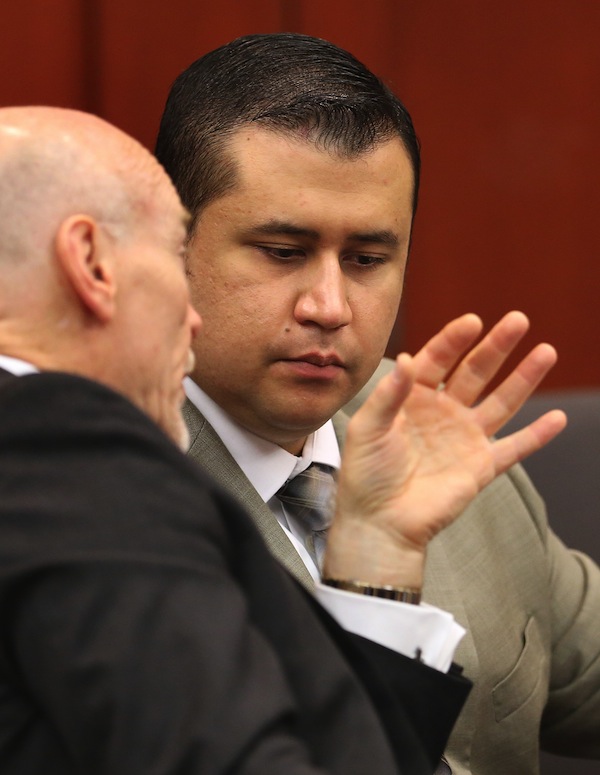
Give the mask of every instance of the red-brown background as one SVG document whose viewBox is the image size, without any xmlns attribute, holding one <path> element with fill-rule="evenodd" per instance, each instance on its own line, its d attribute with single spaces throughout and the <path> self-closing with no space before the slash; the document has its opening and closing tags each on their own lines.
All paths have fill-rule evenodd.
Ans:
<svg viewBox="0 0 600 775">
<path fill-rule="evenodd" d="M 176 75 L 202 53 L 242 33 L 292 30 L 325 37 L 353 51 L 396 89 L 412 111 L 424 151 L 423 189 L 401 318 L 389 350 L 416 348 L 450 316 L 475 310 L 489 323 L 509 308 L 522 308 L 534 320 L 529 342 L 543 338 L 557 345 L 561 358 L 546 387 L 599 386 L 600 380 L 598 289 L 600 285 L 600 234 L 597 212 L 600 206 L 600 4 L 595 0 L 509 0 L 489 4 L 476 0 L 270 0 L 92 0 L 3 0 L 0 12 L 0 104 L 53 104 L 90 110 L 119 125 L 151 148 L 167 90 Z"/>
</svg>

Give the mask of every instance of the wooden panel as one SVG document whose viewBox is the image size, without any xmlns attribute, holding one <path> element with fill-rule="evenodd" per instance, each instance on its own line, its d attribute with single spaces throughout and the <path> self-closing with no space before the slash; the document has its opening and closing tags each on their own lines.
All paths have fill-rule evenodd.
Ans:
<svg viewBox="0 0 600 775">
<path fill-rule="evenodd" d="M 116 3 L 111 0 L 102 0 L 99 28 L 99 55 L 102 71 L 101 110 L 104 116 L 130 133 L 151 149 L 154 144 L 159 122 L 170 85 L 177 75 L 202 54 L 238 36 L 255 32 L 272 32 L 281 28 L 280 0 L 221 0 L 215 3 L 200 3 L 196 0 L 129 0 Z"/>
<path fill-rule="evenodd" d="M 85 108 L 88 104 L 85 87 L 88 70 L 85 54 L 83 7 L 80 0 L 53 0 L 51 13 L 47 0 L 3 0 L 0 29 L 0 105 L 46 104 L 70 107 Z"/>
<path fill-rule="evenodd" d="M 508 308 L 521 308 L 532 316 L 534 337 L 550 340 L 559 347 L 560 363 L 545 384 L 559 386 L 600 384 L 600 360 L 596 353 L 600 330 L 596 299 L 600 285 L 600 233 L 596 225 L 599 206 L 600 154 L 600 105 L 598 99 L 600 83 L 600 5 L 594 2 L 509 2 L 490 4 L 469 0 L 438 3 L 433 0 L 412 0 L 398 4 L 398 72 L 401 76 L 403 94 L 413 114 L 424 149 L 423 191 L 405 297 L 407 347 L 412 350 L 449 317 L 473 309 L 490 322 Z"/>
<path fill-rule="evenodd" d="M 380 76 L 387 79 L 395 74 L 394 61 L 394 52 L 397 43 L 393 24 L 398 4 L 397 0 L 372 0 L 368 4 L 362 0 L 298 0 L 296 11 L 286 14 L 293 25 L 292 30 L 324 38 L 350 51 Z"/>
</svg>

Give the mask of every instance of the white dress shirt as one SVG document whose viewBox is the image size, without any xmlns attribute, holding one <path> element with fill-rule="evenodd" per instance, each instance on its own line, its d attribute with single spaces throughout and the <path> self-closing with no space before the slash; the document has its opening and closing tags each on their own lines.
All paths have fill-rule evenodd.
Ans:
<svg viewBox="0 0 600 775">
<path fill-rule="evenodd" d="M 30 363 L 20 359 L 0 354 L 0 368 L 1 368 L 17 376 L 24 376 L 24 375 L 38 372 L 38 369 Z"/>
<path fill-rule="evenodd" d="M 425 663 L 442 671 L 447 671 L 451 663 L 455 650 L 465 631 L 449 613 L 424 603 L 414 605 L 354 594 L 320 584 L 319 572 L 305 545 L 307 530 L 287 513 L 285 507 L 275 494 L 288 479 L 304 470 L 313 462 L 324 463 L 336 469 L 340 468 L 340 451 L 331 419 L 307 439 L 301 456 L 297 457 L 278 446 L 259 437 L 242 427 L 188 377 L 184 383 L 187 396 L 212 426 L 257 492 L 273 512 L 279 523 L 298 552 L 316 583 L 316 595 L 320 602 L 344 628 L 403 654 L 413 657 L 418 653 Z"/>
</svg>

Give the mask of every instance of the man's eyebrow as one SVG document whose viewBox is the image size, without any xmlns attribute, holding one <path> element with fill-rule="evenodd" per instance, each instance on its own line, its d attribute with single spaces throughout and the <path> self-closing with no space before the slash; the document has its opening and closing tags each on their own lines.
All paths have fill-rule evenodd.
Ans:
<svg viewBox="0 0 600 775">
<path fill-rule="evenodd" d="M 248 230 L 252 234 L 268 236 L 288 235 L 293 236 L 305 236 L 313 239 L 317 239 L 321 236 L 318 231 L 304 227 L 299 226 L 291 222 L 273 219 L 264 223 L 253 226 Z"/>
<path fill-rule="evenodd" d="M 270 221 L 251 227 L 249 230 L 252 234 L 268 236 L 288 235 L 293 236 L 303 236 L 316 240 L 322 235 L 316 230 L 299 226 L 291 222 L 278 220 L 270 220 Z M 376 230 L 365 232 L 355 232 L 348 235 L 347 240 L 351 242 L 356 242 L 366 244 L 378 244 L 393 248 L 397 248 L 400 242 L 398 235 L 394 232 L 390 230 Z"/>
<path fill-rule="evenodd" d="M 348 234 L 348 240 L 366 244 L 367 243 L 378 244 L 393 248 L 398 248 L 400 241 L 398 236 L 396 233 L 389 230 L 376 230 L 371 232 L 360 232 Z"/>
</svg>

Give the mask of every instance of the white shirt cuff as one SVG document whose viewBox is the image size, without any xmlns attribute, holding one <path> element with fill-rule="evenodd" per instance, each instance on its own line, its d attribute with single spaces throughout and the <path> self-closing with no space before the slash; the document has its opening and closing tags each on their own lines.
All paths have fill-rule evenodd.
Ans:
<svg viewBox="0 0 600 775">
<path fill-rule="evenodd" d="M 447 673 L 456 649 L 466 630 L 456 622 L 451 614 L 426 603 L 416 605 L 356 594 L 317 583 L 316 595 L 318 600 L 343 628 L 411 658 L 418 656 L 426 665 Z"/>
</svg>

